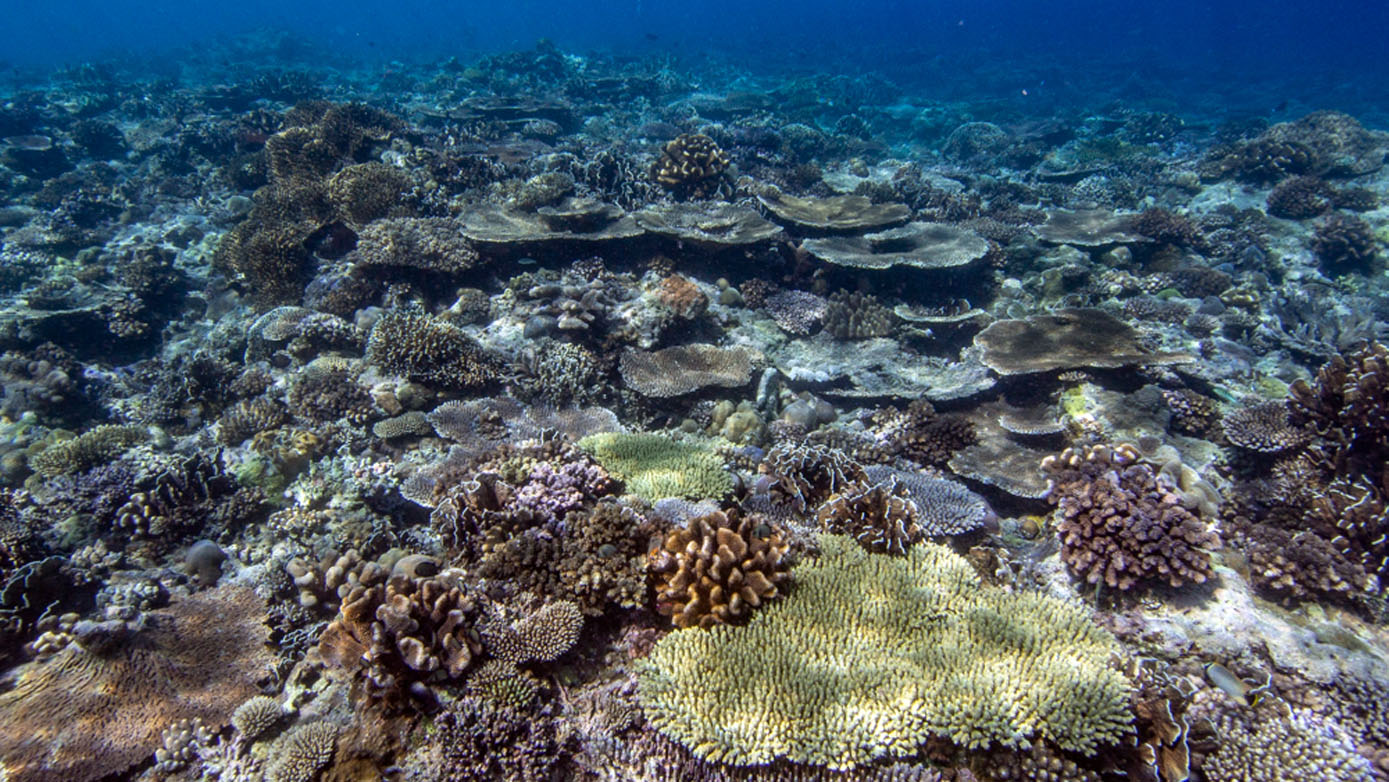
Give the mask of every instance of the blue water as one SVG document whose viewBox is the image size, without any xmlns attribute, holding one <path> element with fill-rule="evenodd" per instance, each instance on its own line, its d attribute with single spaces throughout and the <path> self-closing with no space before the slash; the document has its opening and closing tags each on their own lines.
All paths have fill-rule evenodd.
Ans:
<svg viewBox="0 0 1389 782">
<path fill-rule="evenodd" d="M 0 28 L 0 62 L 21 66 L 69 64 L 108 57 L 169 58 L 247 33 L 284 32 L 327 57 L 355 62 L 414 61 L 524 49 L 547 37 L 565 51 L 697 58 L 712 55 L 779 69 L 832 71 L 875 70 L 926 93 L 1039 97 L 1068 89 L 1084 94 L 1126 83 L 1127 97 L 1147 97 L 1178 103 L 1198 100 L 1255 109 L 1262 105 L 1371 111 L 1389 103 L 1389 58 L 1382 53 L 1389 31 L 1389 3 L 1354 0 L 1319 2 L 1192 2 L 1122 3 L 1076 0 L 1033 3 L 1020 0 L 872 1 L 625 0 L 583 3 L 549 0 L 485 3 L 418 0 L 390 3 L 244 1 L 165 3 L 69 1 L 6 3 Z"/>
</svg>

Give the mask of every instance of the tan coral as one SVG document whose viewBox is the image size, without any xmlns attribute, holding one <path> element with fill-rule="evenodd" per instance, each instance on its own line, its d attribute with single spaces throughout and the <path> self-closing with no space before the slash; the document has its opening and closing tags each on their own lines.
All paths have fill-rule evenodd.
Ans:
<svg viewBox="0 0 1389 782">
<path fill-rule="evenodd" d="M 658 612 L 669 615 L 677 628 L 701 627 L 706 628 L 742 619 L 755 608 L 780 595 L 779 587 L 788 579 L 789 562 L 785 558 L 788 547 L 779 531 L 756 516 L 740 517 L 716 512 L 692 520 L 685 528 L 672 531 L 661 546 L 650 553 L 650 568 L 657 580 Z"/>
</svg>

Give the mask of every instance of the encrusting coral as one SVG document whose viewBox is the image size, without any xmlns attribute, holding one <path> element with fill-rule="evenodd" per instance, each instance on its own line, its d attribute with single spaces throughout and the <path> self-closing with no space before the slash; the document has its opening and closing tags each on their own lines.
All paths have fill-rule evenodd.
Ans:
<svg viewBox="0 0 1389 782">
<path fill-rule="evenodd" d="M 794 569 L 796 588 L 789 597 L 756 613 L 748 626 L 672 633 L 658 642 L 639 670 L 639 698 L 651 724 L 704 759 L 736 765 L 767 764 L 779 758 L 838 769 L 852 768 L 879 759 L 914 755 L 929 738 L 945 739 L 965 748 L 1025 746 L 1038 737 L 1071 751 L 1090 755 L 1130 733 L 1129 684 L 1108 662 L 1119 647 L 1114 638 L 1091 623 L 1087 611 L 1074 604 L 1035 594 L 1017 594 L 983 586 L 969 562 L 945 548 L 928 543 L 912 547 L 905 558 L 870 554 L 848 537 L 820 536 L 821 556 Z"/>
</svg>

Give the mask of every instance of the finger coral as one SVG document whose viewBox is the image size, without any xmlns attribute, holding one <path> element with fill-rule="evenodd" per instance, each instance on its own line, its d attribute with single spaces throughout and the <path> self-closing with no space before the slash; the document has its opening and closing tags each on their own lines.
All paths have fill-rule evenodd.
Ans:
<svg viewBox="0 0 1389 782">
<path fill-rule="evenodd" d="M 1042 467 L 1049 477 L 1048 501 L 1057 506 L 1057 529 L 1062 545 L 1062 557 L 1071 571 L 1089 583 L 1125 590 L 1144 583 L 1165 582 L 1172 586 L 1204 582 L 1213 574 L 1209 552 L 1219 546 L 1219 538 L 1201 518 L 1184 506 L 1177 488 L 1165 483 L 1132 445 L 1123 444 L 1116 446 L 1097 445 L 1081 450 L 1068 449 L 1043 461 Z"/>
<path fill-rule="evenodd" d="M 649 720 L 661 731 L 705 759 L 736 765 L 767 764 L 779 758 L 844 770 L 879 759 L 914 755 L 925 741 L 938 737 L 967 748 L 1026 746 L 1041 738 L 1063 749 L 1090 755 L 1130 733 L 1129 683 L 1107 664 L 1119 643 L 1093 623 L 1082 607 L 1038 594 L 1011 593 L 983 586 L 967 560 L 933 543 L 913 547 L 905 558 L 869 554 L 849 537 L 820 537 L 821 557 L 795 568 L 796 590 L 784 600 L 757 613 L 746 627 L 717 627 L 704 632 L 674 632 L 658 642 L 639 670 L 639 697 Z"/>
<path fill-rule="evenodd" d="M 660 613 L 671 616 L 677 628 L 699 627 L 706 628 L 739 620 L 756 608 L 780 594 L 779 585 L 786 581 L 789 564 L 785 557 L 788 548 L 780 531 L 754 515 L 739 516 L 717 512 L 691 520 L 686 527 L 669 533 L 662 545 L 650 553 L 650 568 L 656 581 L 657 608 Z"/>
</svg>

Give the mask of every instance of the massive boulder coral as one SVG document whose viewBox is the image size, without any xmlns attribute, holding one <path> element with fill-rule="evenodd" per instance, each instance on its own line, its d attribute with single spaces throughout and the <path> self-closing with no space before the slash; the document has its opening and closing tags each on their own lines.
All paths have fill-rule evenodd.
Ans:
<svg viewBox="0 0 1389 782">
<path fill-rule="evenodd" d="M 1145 583 L 1164 582 L 1175 587 L 1189 582 L 1202 583 L 1213 575 L 1209 551 L 1219 547 L 1219 537 L 1199 516 L 1183 506 L 1179 488 L 1168 484 L 1131 444 L 1097 445 L 1081 450 L 1069 449 L 1043 460 L 1042 466 L 1049 478 L 1048 500 L 1058 508 L 1058 532 L 1062 545 L 1062 557 L 1069 569 L 1088 583 L 1126 590 Z"/>
<path fill-rule="evenodd" d="M 684 528 L 671 531 L 660 546 L 649 554 L 650 570 L 656 580 L 657 611 L 670 617 L 677 628 L 707 627 L 739 621 L 765 602 L 780 596 L 779 588 L 788 578 L 787 546 L 780 531 L 755 515 L 742 516 L 719 511 L 692 519 Z"/>
<path fill-rule="evenodd" d="M 757 613 L 746 627 L 716 627 L 704 632 L 675 632 L 660 640 L 639 669 L 639 698 L 648 717 L 658 729 L 705 759 L 737 765 L 768 764 L 779 758 L 838 769 L 852 768 L 878 759 L 914 755 L 928 739 L 944 739 L 966 748 L 1021 747 L 1040 737 L 1068 751 L 1090 754 L 1130 733 L 1129 684 L 1108 662 L 1120 647 L 1114 638 L 1093 624 L 1082 607 L 1038 594 L 1011 593 L 983 586 L 969 562 L 945 548 L 927 543 L 913 548 L 905 558 L 869 554 L 848 537 L 821 536 L 821 557 L 794 569 L 796 590 L 786 599 Z"/>
</svg>

